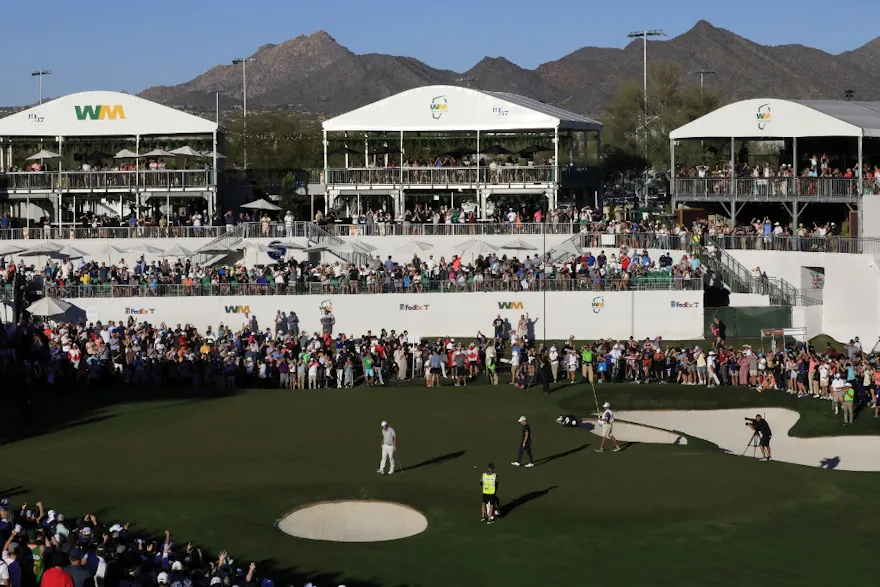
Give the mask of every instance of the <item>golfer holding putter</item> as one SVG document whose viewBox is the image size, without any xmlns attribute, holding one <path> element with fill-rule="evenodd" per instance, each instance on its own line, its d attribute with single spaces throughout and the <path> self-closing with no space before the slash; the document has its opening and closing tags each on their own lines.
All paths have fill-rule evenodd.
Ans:
<svg viewBox="0 0 880 587">
<path fill-rule="evenodd" d="M 617 440 L 613 435 L 613 421 L 614 419 L 612 410 L 610 408 L 610 403 L 606 402 L 603 405 L 604 411 L 599 418 L 598 424 L 602 427 L 602 439 L 599 447 L 595 452 L 604 452 L 604 446 L 606 439 L 610 438 L 615 445 L 614 452 L 618 452 L 621 448 Z"/>
<path fill-rule="evenodd" d="M 395 465 L 395 458 L 397 438 L 395 430 L 388 425 L 387 421 L 381 421 L 382 437 L 382 443 L 381 448 L 382 452 L 380 466 L 377 472 L 384 475 L 384 471 L 386 460 L 390 460 L 389 475 L 394 473 Z"/>
</svg>

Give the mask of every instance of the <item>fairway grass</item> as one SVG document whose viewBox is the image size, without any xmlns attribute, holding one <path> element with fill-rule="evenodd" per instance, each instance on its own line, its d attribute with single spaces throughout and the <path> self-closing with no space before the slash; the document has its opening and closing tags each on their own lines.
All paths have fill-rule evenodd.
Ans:
<svg viewBox="0 0 880 587">
<path fill-rule="evenodd" d="M 861 544 L 867 555 L 876 537 L 873 509 L 879 474 L 832 471 L 774 462 L 764 463 L 723 454 L 710 444 L 692 438 L 686 446 L 633 445 L 618 453 L 594 453 L 600 439 L 584 430 L 559 427 L 554 419 L 565 412 L 588 417 L 596 403 L 588 385 L 558 386 L 550 396 L 514 390 L 510 385 L 427 388 L 416 384 L 394 389 L 370 388 L 310 391 L 249 391 L 226 397 L 178 397 L 166 389 L 159 398 L 144 400 L 125 391 L 58 400 L 32 436 L 0 445 L 0 488 L 17 504 L 39 500 L 73 518 L 93 511 L 99 520 L 129 522 L 137 529 L 156 534 L 168 528 L 178 545 L 190 540 L 211 552 L 227 550 L 240 561 L 257 561 L 259 573 L 300 585 L 310 579 L 319 587 L 352 586 L 571 585 L 593 580 L 607 586 L 735 585 L 760 580 L 783 586 L 819 583 L 841 585 L 874 577 L 871 560 L 857 555 Z M 771 406 L 794 408 L 802 414 L 792 435 L 874 434 L 880 426 L 865 413 L 845 430 L 828 412 L 828 403 L 744 390 L 625 385 L 597 386 L 598 402 L 611 401 L 615 409 L 712 409 Z M 319 501 L 367 499 L 395 502 L 420 510 L 428 520 L 427 531 L 400 541 L 356 544 L 313 541 L 286 536 L 274 524 L 293 510 Z M 490 460 L 497 465 L 503 518 L 491 527 L 479 522 L 479 475 Z M 404 472 L 390 476 L 378 476 L 382 419 L 397 429 Z M 530 418 L 537 468 L 512 468 L 520 433 L 518 416 Z M 72 414 L 62 426 L 61 411 Z"/>
</svg>

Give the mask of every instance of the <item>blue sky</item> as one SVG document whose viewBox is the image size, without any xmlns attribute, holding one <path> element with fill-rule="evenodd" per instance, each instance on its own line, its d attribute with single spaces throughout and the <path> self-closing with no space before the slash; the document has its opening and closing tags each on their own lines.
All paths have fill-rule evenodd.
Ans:
<svg viewBox="0 0 880 587">
<path fill-rule="evenodd" d="M 85 90 L 119 90 L 138 92 L 152 85 L 183 83 L 212 66 L 255 51 L 262 44 L 275 43 L 323 29 L 355 53 L 379 52 L 417 57 L 432 66 L 459 71 L 467 70 L 484 56 L 503 56 L 529 69 L 588 45 L 620 47 L 627 43 L 626 34 L 632 30 L 657 27 L 672 36 L 686 32 L 701 18 L 763 44 L 805 43 L 833 53 L 855 48 L 880 34 L 874 18 L 847 17 L 877 11 L 874 1 L 854 0 L 840 7 L 813 0 L 741 0 L 734 4 L 701 0 L 621 0 L 601 3 L 584 0 L 466 0 L 380 0 L 219 0 L 192 2 L 153 0 L 149 2 L 42 0 L 35 6 L 6 13 L 17 22 L 6 22 L 0 42 L 5 59 L 0 60 L 0 105 L 35 103 L 38 93 L 37 80 L 28 74 L 35 69 L 52 69 L 55 75 L 44 79 L 44 96 L 52 97 Z M 837 12 L 836 24 L 826 13 Z"/>
</svg>

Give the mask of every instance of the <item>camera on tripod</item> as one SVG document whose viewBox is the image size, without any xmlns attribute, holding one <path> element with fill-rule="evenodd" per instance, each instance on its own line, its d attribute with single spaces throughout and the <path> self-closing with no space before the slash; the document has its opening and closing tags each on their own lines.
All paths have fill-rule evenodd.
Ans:
<svg viewBox="0 0 880 587">
<path fill-rule="evenodd" d="M 746 421 L 745 425 L 748 426 L 754 426 L 756 422 L 757 421 L 753 418 L 749 418 L 747 417 L 743 419 Z"/>
</svg>

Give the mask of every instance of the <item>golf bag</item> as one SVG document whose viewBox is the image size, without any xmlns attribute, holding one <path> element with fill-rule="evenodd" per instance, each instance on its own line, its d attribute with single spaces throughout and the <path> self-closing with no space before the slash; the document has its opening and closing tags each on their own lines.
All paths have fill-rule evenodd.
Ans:
<svg viewBox="0 0 880 587">
<path fill-rule="evenodd" d="M 580 419 L 573 415 L 560 415 L 555 421 L 565 427 L 579 427 Z"/>
</svg>

